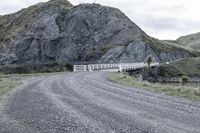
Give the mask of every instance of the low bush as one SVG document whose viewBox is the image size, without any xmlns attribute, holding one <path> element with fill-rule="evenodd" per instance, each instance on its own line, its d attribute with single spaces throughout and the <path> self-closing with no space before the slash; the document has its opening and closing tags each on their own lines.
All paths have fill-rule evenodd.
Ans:
<svg viewBox="0 0 200 133">
<path fill-rule="evenodd" d="M 6 74 L 10 74 L 15 73 L 19 74 L 36 73 L 54 72 L 71 71 L 73 70 L 73 66 L 71 64 L 67 63 L 60 64 L 57 62 L 51 62 L 53 63 L 37 64 L 21 64 L 5 65 L 1 65 L 0 68 L 0 73 Z"/>
<path fill-rule="evenodd" d="M 190 78 L 191 77 L 186 76 L 182 76 L 180 79 L 180 81 L 182 84 L 183 85 L 184 85 L 189 82 Z"/>
</svg>

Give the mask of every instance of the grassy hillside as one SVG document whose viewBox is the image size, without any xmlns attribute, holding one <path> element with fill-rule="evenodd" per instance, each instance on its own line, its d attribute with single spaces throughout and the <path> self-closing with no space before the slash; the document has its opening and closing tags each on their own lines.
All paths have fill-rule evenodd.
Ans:
<svg viewBox="0 0 200 133">
<path fill-rule="evenodd" d="M 190 76 L 196 75 L 200 76 L 200 57 L 196 57 L 196 58 L 185 59 L 183 60 L 174 62 L 170 64 L 165 64 L 161 65 L 161 72 L 162 76 L 167 77 L 172 77 L 185 75 Z"/>
<path fill-rule="evenodd" d="M 185 36 L 183 36 L 179 38 L 176 40 L 164 40 L 163 42 L 168 44 L 184 48 L 197 51 L 200 51 L 200 32 L 198 33 L 192 34 Z"/>
<path fill-rule="evenodd" d="M 193 34 L 181 37 L 178 39 L 177 40 L 177 44 L 188 47 L 189 48 L 197 50 L 200 50 L 200 33 L 196 33 L 194 34 Z"/>
<path fill-rule="evenodd" d="M 155 38 L 147 36 L 144 36 L 143 40 L 149 44 L 150 44 L 152 48 L 160 53 L 165 52 L 180 51 L 185 51 L 189 52 L 191 57 L 200 57 L 200 51 L 196 50 L 197 49 L 193 49 L 183 46 L 182 46 L 178 44 L 177 43 L 176 41 L 172 40 L 159 40 Z"/>
</svg>

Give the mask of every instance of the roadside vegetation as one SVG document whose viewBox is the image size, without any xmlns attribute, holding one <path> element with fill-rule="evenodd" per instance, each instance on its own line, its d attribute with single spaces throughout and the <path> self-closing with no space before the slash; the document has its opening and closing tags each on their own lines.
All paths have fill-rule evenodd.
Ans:
<svg viewBox="0 0 200 133">
<path fill-rule="evenodd" d="M 146 81 L 140 81 L 133 77 L 128 75 L 129 74 L 121 73 L 111 73 L 108 77 L 109 80 L 113 82 L 121 84 L 126 86 L 138 88 L 139 90 L 139 88 L 150 91 L 161 93 L 163 93 L 167 95 L 174 96 L 183 97 L 192 100 L 200 100 L 200 88 L 197 84 L 197 86 L 192 86 L 186 85 L 184 86 L 180 84 L 172 85 L 168 84 L 154 83 L 150 83 Z"/>
<path fill-rule="evenodd" d="M 72 65 L 68 63 L 64 63 L 60 64 L 57 62 L 50 62 L 52 63 L 40 64 L 14 64 L 4 65 L 0 65 L 0 73 L 7 74 L 14 74 L 12 73 L 19 74 L 26 74 L 43 73 L 49 73 L 56 72 L 71 71 L 73 70 L 73 66 Z"/>
<path fill-rule="evenodd" d="M 21 82 L 19 81 L 5 80 L 0 80 L 0 103 L 1 101 L 3 96 L 6 94 L 12 89 L 21 84 Z"/>
<path fill-rule="evenodd" d="M 153 58 L 150 54 L 146 59 L 145 63 L 146 61 L 147 64 L 148 70 L 148 74 L 150 77 L 151 71 L 151 65 L 153 61 Z"/>
<path fill-rule="evenodd" d="M 22 84 L 24 79 L 31 77 L 46 76 L 46 75 L 55 74 L 53 73 L 43 73 L 27 74 L 4 74 L 0 73 L 0 104 L 2 101 L 2 99 L 4 95 L 8 94 L 8 92 L 20 85 Z"/>
<path fill-rule="evenodd" d="M 6 94 L 11 90 L 17 86 L 21 84 L 21 82 L 17 80 L 11 79 L 10 80 L 10 76 L 6 75 L 0 74 L 0 102 L 1 104 L 2 97 Z"/>
<path fill-rule="evenodd" d="M 184 85 L 189 82 L 190 78 L 191 77 L 186 76 L 182 76 L 180 79 L 180 84 L 181 82 L 183 86 Z"/>
</svg>

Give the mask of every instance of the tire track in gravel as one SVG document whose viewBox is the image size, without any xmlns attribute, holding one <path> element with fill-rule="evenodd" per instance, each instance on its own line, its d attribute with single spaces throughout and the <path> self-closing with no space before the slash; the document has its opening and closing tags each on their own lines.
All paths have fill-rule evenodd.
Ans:
<svg viewBox="0 0 200 133">
<path fill-rule="evenodd" d="M 43 78 L 39 78 L 20 89 L 12 93 L 6 100 L 3 111 L 0 114 L 0 133 L 13 133 L 14 130 L 17 133 L 28 133 L 26 132 L 35 133 L 82 133 L 129 133 L 200 133 L 200 103 L 168 96 L 134 88 L 127 87 L 111 82 L 106 79 L 108 72 L 83 72 L 81 73 L 66 73 L 54 75 Z"/>
</svg>

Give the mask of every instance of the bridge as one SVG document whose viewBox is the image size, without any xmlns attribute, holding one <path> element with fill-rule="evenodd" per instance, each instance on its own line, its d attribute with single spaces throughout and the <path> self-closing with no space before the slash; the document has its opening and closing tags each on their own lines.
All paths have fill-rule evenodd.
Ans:
<svg viewBox="0 0 200 133">
<path fill-rule="evenodd" d="M 74 72 L 87 71 L 93 71 L 108 70 L 118 70 L 120 72 L 134 70 L 141 69 L 147 67 L 147 64 L 143 62 L 139 62 L 141 63 L 124 63 L 108 64 L 96 64 L 80 65 L 75 65 L 73 66 L 73 70 Z M 159 62 L 154 62 L 156 63 L 152 63 L 150 66 L 152 67 L 155 66 L 159 66 Z"/>
</svg>

